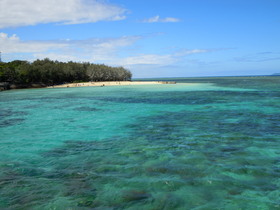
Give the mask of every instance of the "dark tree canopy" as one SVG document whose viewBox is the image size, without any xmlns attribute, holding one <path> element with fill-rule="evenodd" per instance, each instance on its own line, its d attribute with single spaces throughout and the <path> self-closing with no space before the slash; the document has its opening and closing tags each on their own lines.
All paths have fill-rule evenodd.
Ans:
<svg viewBox="0 0 280 210">
<path fill-rule="evenodd" d="M 31 62 L 17 60 L 10 62 L 6 63 L 2 62 L 0 64 L 0 82 L 8 82 L 12 84 L 20 84 L 25 85 L 37 83 L 41 83 L 47 85 L 55 85 L 65 83 L 79 82 L 96 81 L 124 81 L 131 80 L 132 75 L 130 71 L 122 67 L 113 67 L 102 64 L 80 63 L 69 61 L 71 62 L 65 62 L 53 61 L 47 58 L 43 60 L 38 60 Z"/>
</svg>

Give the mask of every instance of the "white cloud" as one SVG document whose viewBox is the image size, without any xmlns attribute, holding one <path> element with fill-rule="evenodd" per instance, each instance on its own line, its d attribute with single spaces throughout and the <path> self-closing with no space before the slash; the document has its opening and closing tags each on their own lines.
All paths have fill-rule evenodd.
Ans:
<svg viewBox="0 0 280 210">
<path fill-rule="evenodd" d="M 93 62 L 98 63 L 117 64 L 114 62 L 112 63 L 113 60 L 117 60 L 118 54 L 123 48 L 130 46 L 142 37 L 138 36 L 132 36 L 126 37 L 127 36 L 123 37 L 116 38 L 100 39 L 76 40 L 67 40 L 68 45 L 65 47 L 54 52 L 52 51 L 48 51 L 34 54 L 34 57 L 41 59 L 45 58 L 49 58 L 53 60 L 67 61 L 74 60 L 72 61 Z"/>
<path fill-rule="evenodd" d="M 75 40 L 64 40 L 42 41 L 23 41 L 16 35 L 9 36 L 5 33 L 0 33 L 0 44 L 3 55 L 6 55 L 15 53 L 32 54 L 34 59 L 39 58 L 45 58 L 47 57 L 51 59 L 65 61 L 73 60 L 78 61 L 101 62 L 108 62 L 117 56 L 118 52 L 123 48 L 130 46 L 142 37 L 138 36 L 127 36 L 115 38 L 99 39 Z"/>
<path fill-rule="evenodd" d="M 175 53 L 175 56 L 181 57 L 179 56 L 185 56 L 193 54 L 204 53 L 213 51 L 214 50 L 202 49 L 191 49 L 193 50 L 187 49 L 183 49 L 185 50 L 177 51 L 179 52 Z"/>
<path fill-rule="evenodd" d="M 172 55 L 168 54 L 166 55 L 148 54 L 143 54 L 145 55 L 132 56 L 120 59 L 117 61 L 112 61 L 119 65 L 127 66 L 138 65 L 168 65 L 173 63 L 176 62 L 177 58 L 176 58 Z"/>
<path fill-rule="evenodd" d="M 125 18 L 124 14 L 126 13 L 126 10 L 120 7 L 106 3 L 96 0 L 27 0 L 24 1 L 20 0 L 1 0 L 0 3 L 1 12 L 0 13 L 0 28 L 13 27 L 31 25 L 35 25 L 41 23 L 53 23 L 72 24 L 87 23 L 101 21 L 112 21 L 121 20 Z"/>
<path fill-rule="evenodd" d="M 142 22 L 148 23 L 152 23 L 163 22 L 163 23 L 170 22 L 179 22 L 180 20 L 176 18 L 171 17 L 161 18 L 159 17 L 161 16 L 154 16 L 156 17 L 152 17 L 148 19 L 143 20 Z"/>
<path fill-rule="evenodd" d="M 126 55 L 130 52 L 128 48 L 132 46 L 139 40 L 144 38 L 140 36 L 127 36 L 115 38 L 100 39 L 72 40 L 67 39 L 63 40 L 37 41 L 23 41 L 16 35 L 9 36 L 5 33 L 0 33 L 0 42 L 1 50 L 6 58 L 11 57 L 14 59 L 20 59 L 23 54 L 23 57 L 29 57 L 29 60 L 48 58 L 53 60 L 66 61 L 74 60 L 72 61 L 103 63 L 113 65 L 119 65 L 132 68 L 138 65 L 144 65 L 163 66 L 175 64 L 190 55 L 211 52 L 214 50 L 200 49 L 184 49 L 165 54 L 136 54 L 137 50 L 132 54 Z M 14 58 L 15 54 L 18 58 Z"/>
<path fill-rule="evenodd" d="M 87 60 L 84 56 L 83 58 L 76 56 L 78 55 L 63 54 L 57 53 L 53 52 L 55 53 L 36 53 L 32 56 L 34 56 L 34 58 L 39 59 L 43 59 L 48 58 L 52 60 L 56 60 L 64 62 L 73 61 L 85 62 L 89 62 L 89 60 Z"/>
<path fill-rule="evenodd" d="M 129 67 L 135 65 L 153 65 L 164 66 L 174 64 L 178 62 L 178 61 L 186 56 L 194 54 L 205 53 L 210 52 L 213 50 L 201 49 L 194 49 L 192 50 L 186 49 L 177 52 L 163 55 L 153 54 L 147 54 L 125 57 L 127 58 L 118 59 L 118 61 L 112 61 L 119 65 L 121 65 Z"/>
<path fill-rule="evenodd" d="M 47 41 L 21 41 L 19 37 L 15 34 L 9 37 L 8 34 L 4 33 L 0 33 L 0 43 L 1 51 L 5 53 L 32 53 L 45 51 L 53 49 L 61 49 L 67 47 L 68 43 L 62 43 Z"/>
</svg>

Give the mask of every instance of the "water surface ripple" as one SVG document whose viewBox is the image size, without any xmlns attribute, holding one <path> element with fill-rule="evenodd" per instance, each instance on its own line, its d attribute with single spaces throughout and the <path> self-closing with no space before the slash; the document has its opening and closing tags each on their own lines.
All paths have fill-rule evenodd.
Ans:
<svg viewBox="0 0 280 210">
<path fill-rule="evenodd" d="M 58 89 L 35 89 L 0 92 L 0 209 L 280 209 L 280 91 L 280 77 L 241 77 L 239 78 L 176 79 L 179 83 L 175 85 L 155 85 L 116 87 L 93 87 Z M 196 82 L 196 85 L 187 85 L 186 82 Z"/>
</svg>

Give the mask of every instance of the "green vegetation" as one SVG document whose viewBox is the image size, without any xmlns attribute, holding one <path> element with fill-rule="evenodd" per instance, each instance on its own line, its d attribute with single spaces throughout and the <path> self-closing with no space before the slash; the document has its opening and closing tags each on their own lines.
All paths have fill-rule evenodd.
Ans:
<svg viewBox="0 0 280 210">
<path fill-rule="evenodd" d="M 47 58 L 43 60 L 37 60 L 31 63 L 30 62 L 17 60 L 10 62 L 6 63 L 0 62 L 0 82 L 7 82 L 11 84 L 26 86 L 31 86 L 32 84 L 53 85 L 76 82 L 99 81 L 124 81 L 131 80 L 132 75 L 130 71 L 122 67 L 112 67 L 105 65 L 101 64 L 97 64 L 70 62 L 65 62 L 53 61 Z"/>
</svg>

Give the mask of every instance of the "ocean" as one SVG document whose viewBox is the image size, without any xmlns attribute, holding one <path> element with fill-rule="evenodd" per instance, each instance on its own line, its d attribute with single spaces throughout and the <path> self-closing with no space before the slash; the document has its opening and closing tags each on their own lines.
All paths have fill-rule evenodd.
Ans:
<svg viewBox="0 0 280 210">
<path fill-rule="evenodd" d="M 280 209 L 280 77 L 259 76 L 255 77 L 175 78 L 165 80 L 178 82 L 177 84 L 66 88 L 13 90 L 0 92 L 0 209 L 134 209 L 164 210 L 175 209 L 263 209 Z"/>
</svg>

